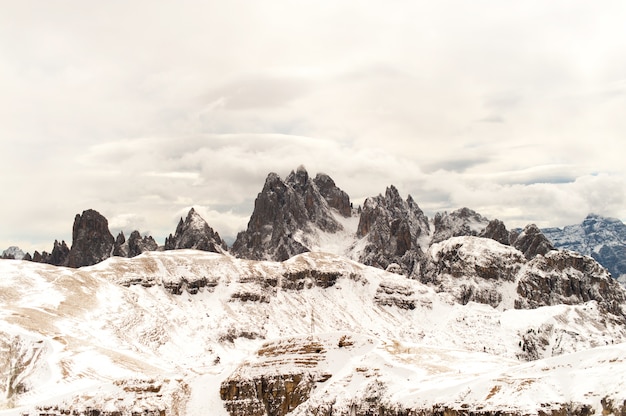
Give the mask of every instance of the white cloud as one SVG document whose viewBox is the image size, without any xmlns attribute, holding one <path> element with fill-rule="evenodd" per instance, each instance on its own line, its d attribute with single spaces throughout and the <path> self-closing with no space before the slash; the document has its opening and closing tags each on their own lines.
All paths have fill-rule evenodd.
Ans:
<svg viewBox="0 0 626 416">
<path fill-rule="evenodd" d="M 282 1 L 183 2 L 146 1 L 89 3 L 66 0 L 56 2 L 15 2 L 5 5 L 0 20 L 0 87 L 4 93 L 0 97 L 0 181 L 6 201 L 0 221 L 0 248 L 21 241 L 25 247 L 50 248 L 54 238 L 70 239 L 73 216 L 86 208 L 96 208 L 111 219 L 136 218 L 121 227 L 138 226 L 164 238 L 177 224 L 173 214 L 192 205 L 203 207 L 220 233 L 234 235 L 247 221 L 254 199 L 270 170 L 283 175 L 303 163 L 311 173 L 325 171 L 358 202 L 394 183 L 405 196 L 409 192 L 429 212 L 466 206 L 520 226 L 529 221 L 552 226 L 580 221 L 589 210 L 626 219 L 624 208 L 626 78 L 623 52 L 626 48 L 626 7 L 621 1 L 603 1 L 601 5 L 581 1 L 525 2 L 407 1 L 381 2 Z"/>
</svg>

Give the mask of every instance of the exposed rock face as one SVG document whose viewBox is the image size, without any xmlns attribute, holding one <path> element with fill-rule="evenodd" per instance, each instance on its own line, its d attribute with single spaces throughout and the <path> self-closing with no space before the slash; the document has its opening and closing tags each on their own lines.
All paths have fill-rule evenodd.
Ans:
<svg viewBox="0 0 626 416">
<path fill-rule="evenodd" d="M 622 320 L 626 317 L 626 293 L 601 265 L 590 257 L 581 255 L 574 252 L 552 250 L 543 255 L 537 254 L 530 260 L 516 248 L 503 245 L 490 239 L 475 237 L 454 237 L 440 243 L 432 244 L 421 263 L 419 278 L 421 282 L 432 286 L 439 292 L 451 293 L 457 303 L 465 304 L 471 301 L 488 304 L 494 307 L 533 309 L 543 306 L 562 304 L 574 305 L 596 300 L 600 308 Z M 503 304 L 503 295 L 507 294 L 507 303 Z"/>
<path fill-rule="evenodd" d="M 112 253 L 114 244 L 114 239 L 109 230 L 108 225 L 108 220 L 98 212 L 92 209 L 88 209 L 81 214 L 76 215 L 73 227 L 72 240 L 72 245 L 67 260 L 67 265 L 74 268 L 96 264 L 110 257 Z"/>
<path fill-rule="evenodd" d="M 276 173 L 269 173 L 263 188 L 256 198 L 254 210 L 248 224 L 247 230 L 239 233 L 232 247 L 232 252 L 239 257 L 256 260 L 268 260 L 283 261 L 295 255 L 309 251 L 306 235 L 317 231 L 333 233 L 343 229 L 342 225 L 336 220 L 331 209 L 335 209 L 342 215 L 349 216 L 349 200 L 346 193 L 341 191 L 327 175 L 320 174 L 312 181 L 304 167 L 299 167 L 296 172 L 292 171 L 284 181 Z"/>
<path fill-rule="evenodd" d="M 526 226 L 520 234 L 516 235 L 512 233 L 510 237 L 510 243 L 516 248 L 522 252 L 527 259 L 531 259 L 538 255 L 544 255 L 555 248 L 543 234 L 535 224 L 531 224 Z"/>
<path fill-rule="evenodd" d="M 128 246 L 129 248 L 128 257 L 134 257 L 144 252 L 149 251 L 154 251 L 158 249 L 158 245 L 152 236 L 146 236 L 142 237 L 139 231 L 134 230 L 131 234 L 128 240 Z M 224 244 L 222 241 L 222 247 Z"/>
<path fill-rule="evenodd" d="M 43 255 L 36 250 L 35 250 L 32 257 L 32 261 L 38 263 L 43 263 L 44 257 Z M 45 255 L 46 253 L 46 257 L 47 259 L 47 254 L 44 250 Z"/>
<path fill-rule="evenodd" d="M 626 301 L 625 292 L 615 280 L 611 278 L 607 270 L 590 257 L 566 250 L 552 251 L 543 256 L 537 256 L 529 262 L 518 282 L 517 292 L 521 298 L 515 302 L 515 308 L 535 308 L 546 305 L 569 304 L 575 304 L 595 300 L 601 308 L 616 315 L 626 317 L 626 312 L 623 308 Z"/>
<path fill-rule="evenodd" d="M 427 241 L 429 233 L 428 219 L 409 194 L 406 201 L 402 200 L 397 189 L 392 185 L 386 189 L 385 196 L 380 195 L 366 199 L 363 206 L 357 232 L 357 237 L 367 239 L 367 243 L 359 256 L 359 261 L 365 264 L 385 269 L 393 263 L 400 265 L 405 273 L 410 274 L 423 254 L 421 244 Z"/>
<path fill-rule="evenodd" d="M 476 237 L 454 237 L 439 243 L 434 244 L 428 251 L 422 263 L 420 274 L 420 280 L 424 283 L 435 286 L 438 291 L 446 291 L 452 293 L 457 303 L 466 304 L 471 301 L 488 304 L 496 308 L 502 301 L 502 289 L 504 282 L 515 282 L 519 271 L 526 262 L 525 258 L 518 250 L 489 239 Z"/>
<path fill-rule="evenodd" d="M 461 208 L 449 214 L 446 212 L 436 214 L 434 220 L 434 230 L 432 239 L 432 243 L 438 243 L 451 237 L 462 236 L 479 236 L 487 227 L 490 221 L 476 212 L 468 208 Z M 497 223 L 492 227 L 498 227 Z"/>
<path fill-rule="evenodd" d="M 337 187 L 335 183 L 331 177 L 322 173 L 318 173 L 313 181 L 316 185 L 320 193 L 324 198 L 329 206 L 330 207 L 336 209 L 343 217 L 350 217 L 352 209 L 349 197 L 347 193 Z"/>
<path fill-rule="evenodd" d="M 51 254 L 50 254 L 45 262 L 53 265 L 60 266 L 67 265 L 70 251 L 69 247 L 66 244 L 64 240 L 60 243 L 56 240 L 55 240 Z"/>
<path fill-rule="evenodd" d="M 146 251 L 154 251 L 158 249 L 158 245 L 151 235 L 142 237 L 139 231 L 135 230 L 131 234 L 127 241 L 123 232 L 120 232 L 116 238 L 113 253 L 114 256 L 125 257 L 134 257 Z"/>
<path fill-rule="evenodd" d="M 185 220 L 181 218 L 177 227 L 174 235 L 170 235 L 165 242 L 165 250 L 184 249 L 193 249 L 221 253 L 227 250 L 226 245 L 217 232 L 213 230 L 199 214 L 192 208 L 191 208 Z M 156 243 L 150 238 L 147 240 L 141 238 L 138 232 L 130 235 L 129 242 L 129 256 L 140 254 L 145 247 L 153 247 Z"/>
<path fill-rule="evenodd" d="M 567 226 L 562 229 L 558 228 L 547 228 L 542 230 L 548 239 L 553 243 L 556 248 L 572 250 L 582 254 L 591 256 L 608 269 L 614 278 L 618 278 L 622 275 L 626 275 L 626 225 L 616 218 L 609 218 L 594 214 L 589 214 L 581 224 Z"/>
<path fill-rule="evenodd" d="M 510 233 L 506 228 L 503 222 L 497 219 L 489 221 L 489 222 L 484 230 L 480 234 L 481 237 L 488 238 L 492 239 L 502 244 L 506 245 L 510 245 Z"/>
<path fill-rule="evenodd" d="M 120 232 L 115 239 L 113 254 L 113 256 L 124 257 L 128 257 L 128 245 L 124 234 L 122 230 Z"/>
<path fill-rule="evenodd" d="M 311 336 L 311 337 L 293 338 L 267 343 L 258 351 L 256 362 L 240 367 L 221 384 L 220 395 L 230 416 L 283 416 L 293 411 L 300 405 L 308 400 L 317 383 L 325 382 L 332 376 L 327 369 L 328 349 L 329 345 Z M 333 345 L 334 349 L 351 350 L 355 345 L 348 334 L 338 338 Z"/>
</svg>

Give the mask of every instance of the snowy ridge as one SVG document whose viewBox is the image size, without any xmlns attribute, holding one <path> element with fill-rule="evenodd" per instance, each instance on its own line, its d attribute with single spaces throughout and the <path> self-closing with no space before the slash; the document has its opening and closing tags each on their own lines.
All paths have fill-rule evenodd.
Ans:
<svg viewBox="0 0 626 416">
<path fill-rule="evenodd" d="M 420 348 L 462 350 L 466 357 L 482 357 L 500 364 L 514 365 L 529 358 L 548 357 L 626 341 L 625 325 L 603 313 L 594 302 L 574 306 L 560 305 L 529 310 L 497 309 L 477 303 L 458 304 L 448 292 L 437 292 L 425 284 L 329 254 L 307 252 L 281 263 L 243 260 L 226 255 L 189 250 L 150 252 L 131 259 L 112 258 L 92 267 L 70 269 L 19 261 L 1 262 L 0 336 L 4 366 L 1 389 L 7 393 L 1 404 L 5 408 L 17 406 L 13 415 L 37 405 L 72 409 L 89 406 L 130 412 L 132 408 L 161 409 L 170 414 L 197 414 L 194 409 L 222 405 L 219 394 L 220 384 L 242 360 L 248 360 L 268 341 L 313 334 L 318 337 L 347 330 L 373 340 L 374 345 L 420 345 Z M 365 361 L 386 359 L 383 348 Z M 411 372 L 423 372 L 414 362 Z M 143 402 L 134 400 L 140 390 Z M 346 369 L 344 375 L 352 374 L 354 369 Z"/>
</svg>

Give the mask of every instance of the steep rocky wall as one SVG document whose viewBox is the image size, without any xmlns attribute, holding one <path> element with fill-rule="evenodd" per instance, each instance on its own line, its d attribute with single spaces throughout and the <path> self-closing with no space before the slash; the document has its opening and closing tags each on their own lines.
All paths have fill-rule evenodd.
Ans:
<svg viewBox="0 0 626 416">
<path fill-rule="evenodd" d="M 308 399 L 315 382 L 313 376 L 308 373 L 298 373 L 294 374 L 283 374 L 271 376 L 263 376 L 248 380 L 229 380 L 221 385 L 220 395 L 228 412 L 232 416 L 282 416 L 289 413 Z"/>
</svg>

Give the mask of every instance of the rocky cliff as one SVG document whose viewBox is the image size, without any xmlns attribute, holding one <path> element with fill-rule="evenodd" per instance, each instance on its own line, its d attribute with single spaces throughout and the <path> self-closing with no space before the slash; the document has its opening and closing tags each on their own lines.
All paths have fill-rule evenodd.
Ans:
<svg viewBox="0 0 626 416">
<path fill-rule="evenodd" d="M 72 236 L 72 245 L 67 258 L 67 266 L 75 268 L 85 266 L 94 265 L 111 256 L 114 244 L 114 238 L 111 234 L 108 227 L 108 220 L 98 212 L 92 209 L 84 211 L 82 214 L 77 214 L 74 221 Z"/>
<path fill-rule="evenodd" d="M 513 231 L 510 235 L 509 240 L 512 246 L 522 252 L 527 259 L 531 259 L 538 255 L 544 255 L 555 248 L 551 243 L 535 224 L 530 224 L 524 228 L 521 232 Z"/>
<path fill-rule="evenodd" d="M 433 244 L 422 261 L 419 276 L 421 282 L 433 286 L 439 291 L 444 291 L 451 294 L 457 303 L 466 304 L 471 301 L 488 304 L 494 308 L 500 306 L 504 298 L 508 297 L 508 292 L 512 292 L 518 278 L 519 273 L 526 260 L 522 253 L 512 247 L 503 245 L 491 239 L 476 237 L 452 237 L 442 242 Z M 511 308 L 511 304 L 502 306 Z"/>
<path fill-rule="evenodd" d="M 376 267 L 385 269 L 392 265 L 399 265 L 403 274 L 410 275 L 413 271 L 417 262 L 423 255 L 422 247 L 427 244 L 430 232 L 429 221 L 417 204 L 410 195 L 404 201 L 400 196 L 398 190 L 392 185 L 386 189 L 385 195 L 380 195 L 366 199 L 363 205 L 357 230 L 357 238 L 363 239 L 365 243 L 362 248 L 356 253 L 360 262 Z"/>
<path fill-rule="evenodd" d="M 548 305 L 569 304 L 578 304 L 590 301 L 596 301 L 601 308 L 619 316 L 626 317 L 626 295 L 619 285 L 602 266 L 590 257 L 566 250 L 552 251 L 543 256 L 536 256 L 528 264 L 520 276 L 517 288 L 517 292 L 520 297 L 515 303 L 515 308 L 535 308 Z"/>
<path fill-rule="evenodd" d="M 220 396 L 230 416 L 283 416 L 290 413 L 307 400 L 317 383 L 322 383 L 332 376 L 326 368 L 328 357 L 328 345 L 315 337 L 308 338 L 292 338 L 266 343 L 256 353 L 257 359 L 255 363 L 241 366 L 222 383 L 220 389 Z M 335 348 L 341 348 L 352 349 L 352 344 L 345 335 L 343 339 L 338 339 Z"/>
<path fill-rule="evenodd" d="M 444 291 L 451 294 L 458 303 L 465 304 L 471 301 L 488 304 L 494 307 L 526 309 L 563 304 L 583 304 L 593 300 L 603 309 L 615 315 L 626 323 L 626 295 L 618 283 L 612 279 L 606 270 L 590 257 L 566 250 L 553 250 L 543 254 L 536 254 L 530 259 L 523 253 L 514 247 L 503 245 L 493 240 L 479 237 L 454 237 L 439 243 L 433 244 L 422 261 L 420 267 L 419 279 L 424 283 L 432 286 L 438 291 Z"/>
</svg>

